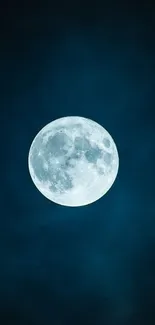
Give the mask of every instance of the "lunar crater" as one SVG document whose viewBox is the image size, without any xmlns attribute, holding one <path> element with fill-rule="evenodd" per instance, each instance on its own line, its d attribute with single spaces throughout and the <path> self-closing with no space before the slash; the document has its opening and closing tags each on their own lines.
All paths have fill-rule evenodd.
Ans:
<svg viewBox="0 0 155 325">
<path fill-rule="evenodd" d="M 111 144 L 109 139 L 105 137 L 104 139 L 103 137 L 103 143 L 106 148 L 110 148 Z"/>
</svg>

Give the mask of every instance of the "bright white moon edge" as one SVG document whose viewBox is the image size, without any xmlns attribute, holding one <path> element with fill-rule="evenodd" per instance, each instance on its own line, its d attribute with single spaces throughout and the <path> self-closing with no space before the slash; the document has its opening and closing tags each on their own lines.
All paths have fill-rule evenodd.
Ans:
<svg viewBox="0 0 155 325">
<path fill-rule="evenodd" d="M 30 148 L 28 158 L 28 164 L 29 170 L 32 180 L 39 191 L 48 199 L 56 203 L 64 206 L 75 207 L 87 205 L 96 201 L 106 194 L 113 184 L 117 176 L 119 165 L 119 158 L 117 148 L 109 132 L 96 122 L 86 118 L 75 116 L 69 116 L 55 120 L 43 127 L 35 137 Z M 66 161 L 70 159 L 70 163 L 67 167 Z"/>
</svg>

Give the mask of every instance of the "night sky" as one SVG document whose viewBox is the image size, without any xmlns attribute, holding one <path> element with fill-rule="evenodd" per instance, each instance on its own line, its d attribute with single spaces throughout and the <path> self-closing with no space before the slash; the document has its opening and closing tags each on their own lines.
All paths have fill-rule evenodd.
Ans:
<svg viewBox="0 0 155 325">
<path fill-rule="evenodd" d="M 155 177 L 154 169 L 155 161 L 155 11 L 151 1 L 138 5 L 130 3 L 124 5 L 100 2 L 68 1 L 59 1 L 54 4 L 45 2 L 36 4 L 29 2 L 6 2 L 1 5 L 0 16 L 0 68 L 1 90 L 0 102 L 1 112 L 0 116 L 1 126 L 1 183 L 0 240 L 0 325 L 155 325 Z M 30 178 L 27 161 L 29 148 L 34 137 L 43 126 L 55 119 L 70 115 L 77 115 L 92 119 L 105 127 L 116 141 L 120 159 L 120 167 L 116 181 L 108 193 L 98 201 L 87 206 L 75 208 L 63 207 L 49 201 L 36 189 Z"/>
</svg>

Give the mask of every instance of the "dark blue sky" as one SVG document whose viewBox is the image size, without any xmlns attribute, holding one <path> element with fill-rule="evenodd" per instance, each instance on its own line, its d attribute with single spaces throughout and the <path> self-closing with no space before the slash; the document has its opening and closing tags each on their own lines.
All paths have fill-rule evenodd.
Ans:
<svg viewBox="0 0 155 325">
<path fill-rule="evenodd" d="M 1 167 L 2 173 L 1 192 L 0 241 L 1 260 L 0 275 L 0 324 L 33 325 L 148 325 L 155 324 L 155 204 L 154 189 L 155 177 L 154 172 L 155 148 L 155 54 L 154 33 L 155 9 L 150 3 L 138 6 L 130 4 L 122 6 L 105 5 L 98 2 L 94 4 L 79 1 L 73 4 L 60 2 L 54 6 L 44 4 L 36 7 L 29 3 L 12 5 L 8 3 L 1 9 L 1 78 L 2 82 L 1 105 Z M 117 179 L 110 191 L 103 198 L 91 205 L 79 208 L 70 208 L 59 206 L 49 201 L 38 192 L 30 179 L 27 163 L 28 151 L 33 138 L 42 127 L 54 119 L 69 115 L 77 115 L 93 119 L 106 128 L 114 138 L 118 148 L 120 159 L 120 167 Z"/>
</svg>

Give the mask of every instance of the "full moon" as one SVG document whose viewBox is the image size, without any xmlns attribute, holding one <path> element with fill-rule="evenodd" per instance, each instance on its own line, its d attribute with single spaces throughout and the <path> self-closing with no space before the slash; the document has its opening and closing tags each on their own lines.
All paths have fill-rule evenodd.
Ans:
<svg viewBox="0 0 155 325">
<path fill-rule="evenodd" d="M 110 134 L 100 125 L 91 119 L 75 116 L 69 116 L 60 118 L 51 122 L 41 129 L 34 139 L 30 147 L 28 158 L 28 166 L 31 177 L 37 189 L 48 199 L 58 204 L 65 206 L 75 207 L 87 205 L 96 201 L 102 197 L 111 187 L 115 180 L 118 172 L 119 164 L 119 158 L 116 146 Z"/>
</svg>

